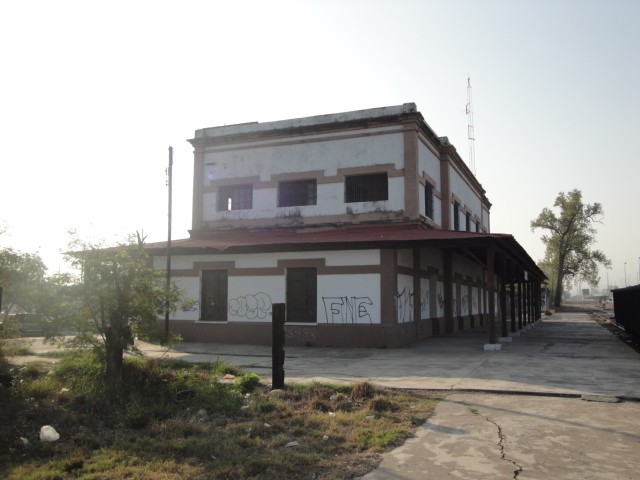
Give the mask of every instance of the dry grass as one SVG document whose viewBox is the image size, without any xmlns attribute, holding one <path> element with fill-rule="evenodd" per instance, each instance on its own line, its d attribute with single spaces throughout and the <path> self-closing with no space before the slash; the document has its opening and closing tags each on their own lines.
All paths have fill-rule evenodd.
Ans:
<svg viewBox="0 0 640 480">
<path fill-rule="evenodd" d="M 375 467 L 380 458 L 379 454 L 403 442 L 428 418 L 440 398 L 434 394 L 384 390 L 365 383 L 350 387 L 326 385 L 291 386 L 276 396 L 261 385 L 247 393 L 243 393 L 254 383 L 250 376 L 235 384 L 222 384 L 219 380 L 223 372 L 234 369 L 224 364 L 186 364 L 151 361 L 128 362 L 126 384 L 117 396 L 105 392 L 100 382 L 99 365 L 87 357 L 63 361 L 51 375 L 39 366 L 24 367 L 16 376 L 16 386 L 10 389 L 0 388 L 0 477 L 11 479 L 211 479 L 344 479 L 363 474 Z M 46 424 L 54 426 L 62 436 L 56 443 L 41 443 L 38 438 L 39 427 Z M 28 438 L 29 445 L 24 445 L 20 437 Z"/>
</svg>

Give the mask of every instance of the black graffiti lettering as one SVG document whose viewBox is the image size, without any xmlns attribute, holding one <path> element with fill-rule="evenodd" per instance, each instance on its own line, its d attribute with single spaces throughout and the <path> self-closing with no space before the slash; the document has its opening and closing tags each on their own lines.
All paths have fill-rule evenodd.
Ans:
<svg viewBox="0 0 640 480">
<path fill-rule="evenodd" d="M 373 321 L 368 307 L 373 306 L 373 301 L 368 297 L 345 297 L 323 297 L 323 301 L 327 323 L 362 323 L 363 320 L 373 324 Z"/>
</svg>

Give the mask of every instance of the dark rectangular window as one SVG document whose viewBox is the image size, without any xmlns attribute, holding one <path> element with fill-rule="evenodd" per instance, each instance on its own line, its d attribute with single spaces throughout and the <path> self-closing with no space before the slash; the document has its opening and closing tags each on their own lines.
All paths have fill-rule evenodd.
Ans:
<svg viewBox="0 0 640 480">
<path fill-rule="evenodd" d="M 465 217 L 466 227 L 466 231 L 471 231 L 471 214 L 468 212 L 467 212 Z"/>
<path fill-rule="evenodd" d="M 459 208 L 459 204 L 456 202 L 454 202 L 453 207 L 453 212 L 454 230 L 458 231 L 460 228 Z"/>
<path fill-rule="evenodd" d="M 311 205 L 315 205 L 317 202 L 317 193 L 316 180 L 301 180 L 299 181 L 292 181 L 280 182 L 278 194 L 278 206 L 281 207 Z"/>
<path fill-rule="evenodd" d="M 345 201 L 348 203 L 354 202 L 377 201 L 388 200 L 388 188 L 387 173 L 373 174 L 350 176 L 345 178 Z"/>
<path fill-rule="evenodd" d="M 251 209 L 253 197 L 252 193 L 253 191 L 252 185 L 234 185 L 222 186 L 218 188 L 217 205 L 217 211 L 227 211 L 245 209 Z"/>
<path fill-rule="evenodd" d="M 425 215 L 431 219 L 433 219 L 434 202 L 433 187 L 426 183 L 424 192 L 425 194 Z"/>
<path fill-rule="evenodd" d="M 286 282 L 286 322 L 293 323 L 301 322 L 308 323 L 316 323 L 317 301 L 317 273 L 315 268 L 288 268 Z"/>
<path fill-rule="evenodd" d="M 478 222 L 476 222 L 475 229 L 475 230 L 478 234 L 480 231 L 480 223 Z"/>
<path fill-rule="evenodd" d="M 206 321 L 227 321 L 227 315 L 228 278 L 226 270 L 211 270 L 202 272 L 201 301 L 201 320 Z"/>
</svg>

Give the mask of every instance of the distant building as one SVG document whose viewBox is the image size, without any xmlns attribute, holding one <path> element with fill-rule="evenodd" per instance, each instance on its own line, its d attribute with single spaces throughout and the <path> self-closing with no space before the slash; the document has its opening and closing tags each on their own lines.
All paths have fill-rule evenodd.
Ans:
<svg viewBox="0 0 640 480">
<path fill-rule="evenodd" d="M 540 284 L 546 277 L 511 235 L 490 233 L 490 203 L 482 187 L 445 136 L 438 138 L 412 103 L 403 105 L 264 123 L 251 123 L 200 129 L 190 141 L 195 151 L 192 231 L 189 238 L 172 242 L 172 277 L 199 303 L 195 309 L 174 314 L 170 327 L 188 340 L 245 343 L 269 343 L 271 338 L 271 308 L 274 303 L 286 303 L 286 342 L 298 345 L 396 347 L 422 338 L 488 325 L 489 341 L 540 317 Z M 166 268 L 166 245 L 159 243 L 149 245 L 157 269 Z"/>
</svg>

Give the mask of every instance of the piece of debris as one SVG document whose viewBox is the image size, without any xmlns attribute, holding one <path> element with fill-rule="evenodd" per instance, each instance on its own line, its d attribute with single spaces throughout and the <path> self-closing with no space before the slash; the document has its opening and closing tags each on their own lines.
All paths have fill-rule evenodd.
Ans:
<svg viewBox="0 0 640 480">
<path fill-rule="evenodd" d="M 364 418 L 367 420 L 375 420 L 376 418 L 376 416 L 374 415 L 369 415 Z"/>
<path fill-rule="evenodd" d="M 284 446 L 287 448 L 295 447 L 299 446 L 299 442 L 297 441 L 292 441 L 288 443 Z"/>
<path fill-rule="evenodd" d="M 69 388 L 63 387 L 59 392 L 60 394 L 64 394 L 69 392 L 70 391 Z"/>
<path fill-rule="evenodd" d="M 53 426 L 46 425 L 41 428 L 40 433 L 40 440 L 44 442 L 53 442 L 57 441 L 60 437 L 59 433 L 55 429 Z"/>
<path fill-rule="evenodd" d="M 264 427 L 266 428 L 270 428 L 272 426 L 268 423 L 264 423 Z"/>
<path fill-rule="evenodd" d="M 196 413 L 196 417 L 198 421 L 203 423 L 209 421 L 209 416 L 206 410 L 202 408 Z"/>
<path fill-rule="evenodd" d="M 29 446 L 30 444 L 29 440 L 28 439 L 24 437 L 20 437 L 21 443 L 22 441 L 23 446 Z"/>
<path fill-rule="evenodd" d="M 267 395 L 279 397 L 284 397 L 286 394 L 284 390 L 280 389 L 274 389 L 267 393 L 269 394 Z"/>
<path fill-rule="evenodd" d="M 232 380 L 236 378 L 236 376 L 232 374 L 226 373 L 222 378 L 225 380 Z"/>
<path fill-rule="evenodd" d="M 329 440 L 329 436 L 325 435 L 324 435 L 322 439 L 324 440 L 322 441 L 326 441 L 325 442 Z"/>
</svg>

